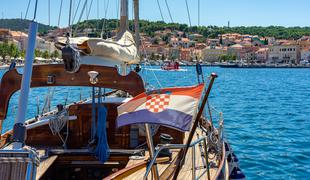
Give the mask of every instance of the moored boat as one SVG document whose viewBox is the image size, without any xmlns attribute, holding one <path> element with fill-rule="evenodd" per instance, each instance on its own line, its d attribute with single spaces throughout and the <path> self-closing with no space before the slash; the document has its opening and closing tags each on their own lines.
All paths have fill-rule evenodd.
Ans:
<svg viewBox="0 0 310 180">
<path fill-rule="evenodd" d="M 175 61 L 176 62 L 170 62 L 166 63 L 162 66 L 161 67 L 162 70 L 172 71 L 176 71 L 180 69 L 180 65 L 179 62 Z"/>
</svg>

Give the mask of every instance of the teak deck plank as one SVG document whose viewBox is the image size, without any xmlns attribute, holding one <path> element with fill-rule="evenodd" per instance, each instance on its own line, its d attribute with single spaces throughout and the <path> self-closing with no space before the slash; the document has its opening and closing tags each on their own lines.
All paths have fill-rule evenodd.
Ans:
<svg viewBox="0 0 310 180">
<path fill-rule="evenodd" d="M 46 159 L 45 158 L 42 162 L 41 160 L 39 167 L 37 169 L 36 180 L 40 179 L 48 169 L 56 160 L 59 157 L 56 155 L 52 156 L 51 156 Z"/>
<path fill-rule="evenodd" d="M 192 179 L 192 149 L 189 149 L 189 150 L 185 158 L 185 162 L 179 174 L 178 179 L 186 180 L 188 179 Z M 203 176 L 199 179 L 207 179 L 208 175 L 207 172 L 203 173 L 206 169 L 203 163 L 199 146 L 196 146 L 195 149 L 196 158 L 195 159 L 196 173 L 196 177 Z M 142 179 L 145 173 L 146 169 L 147 168 L 145 168 L 140 169 L 140 170 L 125 178 L 126 180 L 137 179 Z M 157 166 L 159 174 L 159 175 L 163 173 L 166 169 L 168 167 L 169 163 L 165 163 L 167 164 L 158 164 Z M 129 161 L 126 167 L 129 167 L 140 162 L 146 160 L 144 159 L 140 160 L 129 160 Z M 212 168 L 210 169 L 210 173 L 211 179 L 215 176 L 217 171 L 217 168 Z M 173 155 L 173 159 L 177 156 L 178 152 L 178 150 L 172 150 Z M 209 162 L 213 161 L 214 163 L 218 165 L 218 163 L 213 160 L 209 159 Z M 194 136 L 193 141 L 197 140 L 197 136 Z M 148 153 L 146 153 L 146 158 L 148 158 Z M 151 178 L 151 172 L 148 177 Z M 199 136 L 201 136 L 200 132 L 198 132 Z M 186 139 L 188 135 L 188 133 L 186 133 Z M 203 175 L 201 174 L 204 173 Z"/>
</svg>

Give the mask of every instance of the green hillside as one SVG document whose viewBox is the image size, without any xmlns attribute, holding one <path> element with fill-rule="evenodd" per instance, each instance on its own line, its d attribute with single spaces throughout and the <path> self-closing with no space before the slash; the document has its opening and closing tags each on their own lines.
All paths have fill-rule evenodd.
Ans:
<svg viewBox="0 0 310 180">
<path fill-rule="evenodd" d="M 13 30 L 14 31 L 22 31 L 26 32 L 27 31 L 29 27 L 29 22 L 31 21 L 27 20 L 23 19 L 24 20 L 18 19 L 0 19 L 0 28 L 4 28 Z M 49 30 L 52 29 L 56 28 L 51 26 L 50 26 L 39 23 L 39 30 L 38 28 L 39 33 L 44 34 Z"/>
<path fill-rule="evenodd" d="M 278 39 L 297 39 L 305 35 L 310 36 L 310 27 L 292 27 L 272 26 L 264 27 L 258 26 L 254 26 L 244 27 L 246 26 L 233 27 L 227 28 L 229 27 L 207 26 L 202 26 L 198 27 L 196 26 L 190 27 L 186 24 L 172 23 L 167 23 L 160 21 L 153 22 L 145 20 L 140 20 L 141 31 L 153 37 L 155 31 L 159 30 L 163 30 L 169 28 L 173 30 L 178 30 L 183 31 L 189 33 L 199 33 L 203 35 L 207 38 L 207 37 L 212 38 L 218 37 L 219 34 L 232 33 L 248 34 L 253 35 L 258 35 L 264 37 L 274 37 Z M 97 28 L 100 30 L 96 32 L 98 33 L 101 31 L 102 25 L 104 20 L 88 20 L 82 22 L 78 24 L 78 29 L 89 28 Z M 119 24 L 118 20 L 112 19 L 108 19 L 110 20 L 106 20 L 106 32 L 116 28 Z M 134 26 L 132 21 L 129 22 L 130 30 Z"/>
<path fill-rule="evenodd" d="M 264 37 L 274 37 L 278 39 L 297 39 L 305 35 L 310 36 L 310 27 L 293 27 L 271 26 L 266 27 L 256 26 L 251 26 L 247 27 L 245 26 L 233 27 L 227 28 L 229 27 L 207 26 L 202 26 L 198 27 L 196 26 L 190 27 L 186 24 L 172 23 L 167 23 L 160 21 L 156 21 L 156 22 L 144 20 L 140 20 L 141 32 L 148 34 L 149 36 L 153 36 L 155 31 L 159 30 L 163 30 L 169 28 L 175 30 L 183 31 L 187 33 L 198 33 L 204 35 L 204 37 L 215 38 L 220 34 L 231 33 L 238 33 L 243 34 L 258 35 Z M 27 31 L 29 23 L 29 20 L 11 19 L 0 19 L 0 28 L 8 28 L 12 30 Z M 82 30 L 87 28 L 98 29 L 93 32 L 99 37 L 103 25 L 104 19 L 100 20 L 87 20 L 73 26 L 74 30 L 78 24 L 78 30 Z M 105 22 L 104 32 L 108 32 L 117 28 L 119 24 L 119 20 L 113 19 L 107 19 Z M 49 30 L 57 27 L 54 27 L 42 24 L 39 24 L 39 33 L 44 34 Z M 133 26 L 133 21 L 128 22 L 131 30 Z"/>
</svg>

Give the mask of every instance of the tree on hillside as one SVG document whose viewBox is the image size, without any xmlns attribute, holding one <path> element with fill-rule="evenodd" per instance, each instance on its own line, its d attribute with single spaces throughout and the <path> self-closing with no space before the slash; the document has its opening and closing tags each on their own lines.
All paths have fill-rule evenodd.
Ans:
<svg viewBox="0 0 310 180">
<path fill-rule="evenodd" d="M 20 53 L 20 58 L 21 56 L 24 60 L 26 53 L 25 49 L 24 51 L 23 49 Z"/>
<path fill-rule="evenodd" d="M 154 38 L 153 43 L 154 44 L 159 44 L 159 39 L 158 38 Z"/>
<path fill-rule="evenodd" d="M 236 55 L 226 54 L 224 54 L 220 56 L 219 59 L 221 62 L 231 61 L 231 60 L 235 61 L 237 59 Z"/>
<path fill-rule="evenodd" d="M 2 60 L 5 64 L 6 62 L 6 56 L 8 56 L 8 52 L 9 46 L 7 43 L 0 43 L 0 55 L 2 58 Z"/>
<path fill-rule="evenodd" d="M 41 57 L 42 56 L 42 52 L 38 49 L 35 49 L 35 57 Z"/>
<path fill-rule="evenodd" d="M 18 57 L 20 53 L 18 47 L 14 44 L 10 44 L 9 48 L 8 49 L 8 55 L 10 56 L 10 60 L 13 56 L 13 58 L 17 58 Z"/>
<path fill-rule="evenodd" d="M 58 51 L 56 49 L 51 55 L 52 58 L 60 58 L 60 55 Z"/>
<path fill-rule="evenodd" d="M 47 59 L 49 59 L 50 56 L 48 51 L 46 49 L 42 54 L 42 58 Z"/>
<path fill-rule="evenodd" d="M 223 40 L 222 35 L 220 35 L 219 44 L 222 45 L 223 45 Z"/>
</svg>

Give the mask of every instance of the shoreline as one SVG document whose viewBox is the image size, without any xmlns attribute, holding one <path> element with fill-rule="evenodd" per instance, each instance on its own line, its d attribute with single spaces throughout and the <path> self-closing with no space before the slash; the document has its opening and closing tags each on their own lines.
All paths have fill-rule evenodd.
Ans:
<svg viewBox="0 0 310 180">
<path fill-rule="evenodd" d="M 215 67 L 226 68 L 241 69 L 239 68 L 248 69 L 271 69 L 280 68 L 291 69 L 289 68 L 296 69 L 305 69 L 310 68 L 310 66 L 308 65 L 296 65 L 292 66 L 286 65 L 246 65 L 228 64 L 201 64 L 201 66 L 206 67 Z M 5 70 L 9 69 L 10 65 L 1 65 L 0 68 L 0 70 Z M 182 67 L 188 67 L 197 66 L 194 64 L 190 64 L 186 65 L 179 65 Z M 20 64 L 15 66 L 18 68 L 23 67 L 25 66 Z M 40 65 L 49 64 L 47 63 L 44 63 L 40 64 L 33 64 L 36 65 Z M 162 65 L 151 64 L 151 66 L 160 66 Z M 140 63 L 140 65 L 143 65 L 143 63 Z"/>
<path fill-rule="evenodd" d="M 278 68 L 293 68 L 295 69 L 298 68 L 296 69 L 300 68 L 298 69 L 310 68 L 310 65 L 287 65 L 283 64 L 273 65 L 260 64 L 252 65 L 248 65 L 232 64 L 222 64 L 218 65 L 219 67 L 224 68 L 243 68 L 252 69 L 256 69 L 265 68 L 263 69 L 269 68 L 273 68 L 271 69 Z"/>
</svg>

